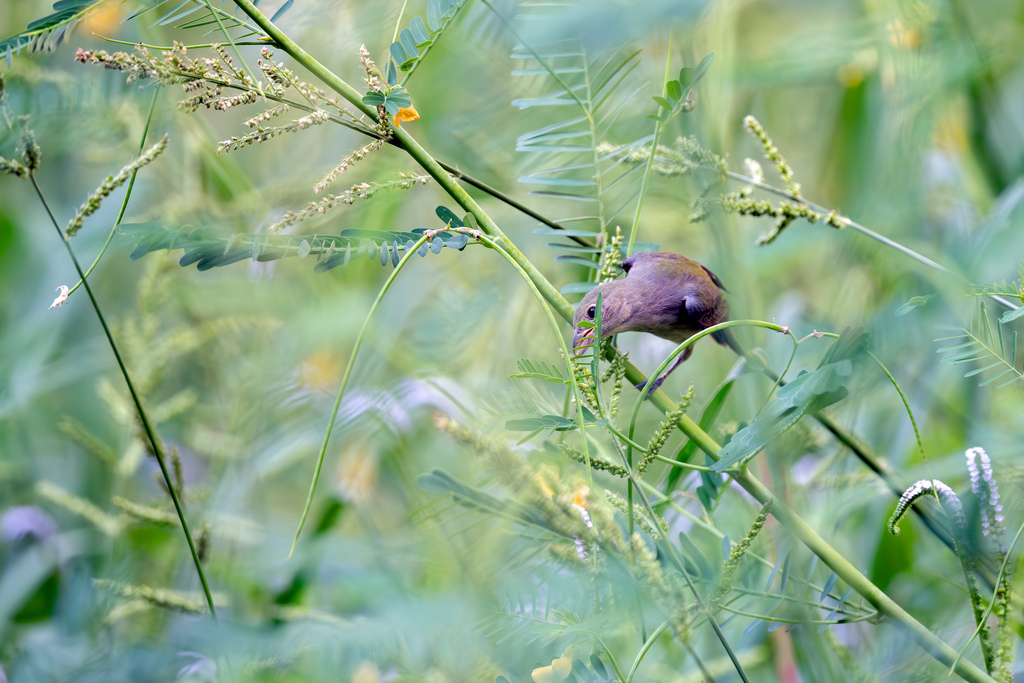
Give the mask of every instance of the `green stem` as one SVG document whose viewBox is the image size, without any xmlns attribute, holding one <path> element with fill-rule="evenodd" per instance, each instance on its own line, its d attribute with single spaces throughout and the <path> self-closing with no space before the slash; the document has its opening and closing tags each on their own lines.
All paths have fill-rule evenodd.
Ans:
<svg viewBox="0 0 1024 683">
<path fill-rule="evenodd" d="M 404 0 L 397 19 L 391 43 L 397 42 L 399 33 L 402 20 L 403 16 L 408 4 L 408 0 Z"/>
<path fill-rule="evenodd" d="M 845 216 L 836 216 L 844 225 L 887 246 L 896 250 L 914 260 L 940 272 L 953 275 L 966 284 L 971 284 L 969 280 L 948 268 L 903 245 L 860 224 Z M 744 184 L 752 186 L 767 192 L 801 204 L 816 212 L 826 214 L 830 213 L 829 209 L 799 196 L 795 197 L 787 191 L 756 180 L 747 176 L 731 171 L 726 171 L 725 175 Z M 998 295 L 988 295 L 994 300 L 1010 309 L 1017 309 L 1017 305 Z M 722 173 L 720 169 L 701 166 L 695 166 L 718 173 Z"/>
<path fill-rule="evenodd" d="M 716 472 L 712 468 L 678 461 L 665 456 L 657 455 L 656 454 L 655 459 L 672 466 L 692 470 L 706 472 Z"/>
<path fill-rule="evenodd" d="M 738 609 L 722 604 L 720 608 L 733 614 L 759 620 L 791 624 L 803 624 L 834 625 L 864 621 L 870 620 L 875 615 L 870 615 L 863 617 L 846 618 L 834 620 L 826 620 L 803 618 L 786 618 L 750 612 Z"/>
<path fill-rule="evenodd" d="M 956 654 L 952 648 L 916 620 L 870 581 L 823 539 L 800 517 L 746 470 L 734 474 L 735 481 L 762 504 L 773 499 L 772 515 L 832 569 L 845 582 L 880 612 L 906 631 L 925 651 L 944 664 L 952 665 Z M 717 461 L 721 447 L 687 415 L 683 415 L 676 424 L 702 450 Z M 971 662 L 959 661 L 955 671 L 967 681 L 993 683 L 992 679 Z M 677 407 L 662 390 L 658 390 L 650 394 L 649 400 L 653 406 L 666 414 Z M 632 383 L 638 383 L 647 379 L 631 362 L 626 364 L 626 377 Z"/>
<path fill-rule="evenodd" d="M 168 470 L 163 452 L 134 384 L 131 379 L 118 347 L 89 284 L 84 272 L 68 240 L 57 221 L 33 173 L 29 173 L 29 178 L 54 227 L 65 246 L 75 268 L 78 273 L 117 362 L 122 375 L 127 385 L 138 415 L 174 506 L 189 548 L 212 617 L 216 621 L 217 617 L 212 595 L 174 483 Z"/>
<path fill-rule="evenodd" d="M 636 672 L 644 657 L 657 639 L 669 626 L 669 622 L 666 621 L 661 624 L 646 640 L 638 653 L 631 668 L 629 673 L 626 678 L 626 683 L 631 683 Z"/>
<path fill-rule="evenodd" d="M 340 384 L 321 446 L 314 473 L 300 520 L 288 555 L 289 559 L 294 551 L 311 509 L 313 498 L 325 459 L 327 447 L 354 364 L 371 320 L 385 295 L 405 265 L 416 253 L 420 246 L 429 239 L 425 233 L 412 247 L 408 249 L 387 279 L 379 292 L 366 317 L 355 342 Z"/>
<path fill-rule="evenodd" d="M 123 200 L 117 217 L 101 249 L 90 266 L 79 281 L 68 291 L 68 296 L 77 290 L 91 274 L 105 253 L 124 215 L 131 196 L 135 180 L 139 169 L 134 169 L 131 174 Z M 145 149 L 145 144 L 155 108 L 160 88 L 155 88 L 140 142 L 139 150 L 135 157 L 140 157 Z"/>
<path fill-rule="evenodd" d="M 544 300 L 538 288 L 526 272 L 515 260 L 512 256 L 493 239 L 485 237 L 486 241 L 504 258 L 516 269 L 532 291 L 540 303 L 551 324 L 554 333 L 560 344 L 564 358 L 569 359 L 566 363 L 577 408 L 576 413 L 577 423 L 580 430 L 587 473 L 587 486 L 592 488 L 592 472 L 587 435 L 586 437 L 584 415 L 582 409 L 583 399 L 579 389 L 579 382 L 571 360 L 572 356 L 565 342 L 559 326 L 550 308 Z"/>
<path fill-rule="evenodd" d="M 247 63 L 242 56 L 234 40 L 224 25 L 218 10 L 214 8 L 209 0 L 202 0 L 213 16 L 221 32 L 234 51 L 241 65 L 245 72 L 251 80 L 254 86 L 257 86 L 258 82 L 253 74 L 249 69 Z M 230 65 L 224 65 L 230 69 Z"/>
<path fill-rule="evenodd" d="M 628 256 L 632 254 L 643 204 L 646 194 L 646 190 L 659 141 L 664 127 L 661 120 L 655 122 L 654 132 L 651 143 L 651 150 L 645 166 L 637 201 L 626 254 Z M 666 59 L 666 71 L 664 79 L 665 84 L 670 80 L 671 54 L 672 43 L 670 34 Z M 663 85 L 663 97 L 666 93 L 667 86 Z"/>
<path fill-rule="evenodd" d="M 914 430 L 916 440 L 922 460 L 927 459 L 918 425 L 908 400 L 895 378 L 885 365 L 872 352 L 868 351 L 868 354 L 875 362 L 887 377 L 894 387 L 899 395 L 904 405 Z"/>
<path fill-rule="evenodd" d="M 999 587 L 1005 579 L 1008 564 L 1013 551 L 1024 530 L 1024 523 L 1018 529 L 1006 553 L 1003 558 L 995 584 L 994 594 L 982 616 L 978 621 L 976 630 L 963 646 L 959 652 L 950 669 L 951 673 L 955 670 L 957 665 L 962 658 L 966 650 L 974 639 L 978 637 L 983 627 L 986 623 L 997 601 Z"/>
<path fill-rule="evenodd" d="M 626 679 L 623 674 L 612 652 L 599 636 L 595 636 L 596 640 L 601 646 L 607 656 L 612 667 L 616 674 L 618 681 L 625 683 Z"/>
</svg>

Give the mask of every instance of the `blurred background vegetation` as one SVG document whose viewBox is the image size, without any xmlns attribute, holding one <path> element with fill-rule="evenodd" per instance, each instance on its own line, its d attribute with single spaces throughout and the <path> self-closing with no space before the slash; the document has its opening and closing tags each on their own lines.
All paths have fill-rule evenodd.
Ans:
<svg viewBox="0 0 1024 683">
<path fill-rule="evenodd" d="M 8 175 L 0 181 L 0 666 L 11 681 L 245 680 L 444 681 L 542 680 L 567 649 L 596 677 L 612 656 L 626 671 L 660 620 L 657 595 L 640 596 L 635 578 L 616 575 L 605 585 L 503 514 L 464 507 L 416 482 L 437 467 L 504 500 L 509 497 L 489 459 L 437 426 L 445 417 L 517 452 L 538 483 L 566 496 L 583 489 L 586 469 L 549 446 L 562 437 L 542 435 L 518 447 L 507 419 L 562 411 L 564 388 L 508 378 L 522 357 L 558 364 L 560 351 L 543 311 L 515 271 L 491 251 L 473 245 L 409 263 L 372 322 L 339 415 L 307 530 L 288 556 L 337 387 L 363 320 L 391 267 L 367 258 L 315 275 L 311 258 L 237 264 L 204 272 L 178 266 L 179 252 L 160 251 L 129 261 L 132 240 L 119 235 L 89 279 L 166 447 L 180 459 L 182 495 L 221 617 L 211 622 L 170 501 L 109 348 L 83 290 L 50 311 L 56 288 L 78 278 L 31 185 Z M 503 2 L 496 6 L 533 45 L 580 37 L 591 55 L 623 43 L 642 50 L 625 87 L 637 91 L 607 139 L 621 145 L 650 133 L 667 58 L 673 73 L 715 51 L 695 109 L 672 120 L 663 142 L 690 135 L 742 172 L 742 159 L 764 153 L 741 122 L 756 115 L 790 163 L 804 195 L 934 260 L 978 285 L 1016 279 L 1024 248 L 1024 4 L 998 0 L 832 2 L 606 2 L 551 8 Z M 797 221 L 769 246 L 755 245 L 771 221 L 715 211 L 693 223 L 691 201 L 707 189 L 709 177 L 651 177 L 637 239 L 700 260 L 728 286 L 733 317 L 775 321 L 800 335 L 861 325 L 907 396 L 921 431 L 923 456 L 899 395 L 876 366 L 864 365 L 833 416 L 885 459 L 900 486 L 938 477 L 959 493 L 976 524 L 963 452 L 978 445 L 991 455 L 1010 534 L 1021 523 L 1022 382 L 999 388 L 944 361 L 937 342 L 987 315 L 1009 341 L 1020 322 L 996 323 L 1005 308 L 967 295 L 969 286 L 857 232 Z M 315 198 L 311 187 L 366 139 L 339 126 L 321 126 L 218 156 L 218 142 L 239 134 L 253 107 L 186 114 L 176 109 L 180 90 L 160 90 L 148 139 L 171 136 L 166 153 L 139 173 L 125 220 L 253 234 Z M 816 424 L 805 419 L 750 465 L 755 474 L 877 585 L 957 650 L 975 629 L 957 558 L 912 516 L 896 538 L 884 528 L 896 501 L 884 483 Z M 160 45 L 209 43 L 208 29 L 153 25 L 171 6 L 122 24 L 138 4 L 109 2 L 53 52 L 9 57 L 6 92 L 13 115 L 27 114 L 43 155 L 37 178 L 61 225 L 103 180 L 136 155 L 154 87 L 74 60 L 75 48 L 122 50 L 96 36 Z M 556 220 L 574 215 L 575 206 L 516 181 L 551 160 L 515 150 L 517 136 L 566 118 L 549 107 L 519 109 L 510 102 L 551 90 L 545 75 L 514 76 L 516 40 L 485 5 L 470 0 L 407 85 L 420 119 L 402 125 L 434 155 Z M 750 611 L 789 618 L 793 624 L 721 612 L 726 635 L 754 681 L 940 680 L 946 670 L 891 624 L 864 622 L 817 627 L 828 612 L 799 605 L 830 573 L 771 519 L 753 548 L 768 564 L 744 563 L 743 584 L 761 591 L 773 569 L 792 573 L 786 599 Z M 383 65 L 401 12 L 426 15 L 426 1 L 375 3 L 296 2 L 276 23 L 321 62 L 362 91 L 361 44 Z M 302 233 L 439 227 L 434 208 L 453 202 L 433 182 L 355 202 L 300 225 Z M 723 536 L 742 539 L 760 506 L 737 487 L 726 486 L 711 512 L 697 498 L 698 477 L 687 476 L 665 518 L 720 568 Z M 738 680 L 716 637 L 698 619 L 686 648 L 666 632 L 652 642 L 634 681 Z M 588 269 L 556 260 L 536 221 L 470 188 L 509 237 L 556 286 L 586 279 Z M 694 384 L 694 417 L 735 365 L 733 352 L 705 341 L 663 387 L 675 397 Z M 721 441 L 752 420 L 772 385 L 749 375 L 741 377 L 710 433 Z M 335 187 L 392 179 L 416 166 L 402 151 L 387 146 L 341 176 Z M 117 216 L 120 189 L 71 241 L 82 263 L 92 262 Z M 14 35 L 51 10 L 38 0 L 0 3 L 0 39 Z M 619 343 L 650 374 L 674 345 L 629 333 Z M 741 327 L 739 337 L 781 369 L 791 348 L 783 336 Z M 801 346 L 794 369 L 814 369 L 826 344 Z M 0 156 L 16 155 L 17 132 L 0 126 Z M 637 432 L 649 436 L 663 416 L 645 406 Z M 625 492 L 622 481 L 596 473 L 592 488 Z M 933 298 L 902 316 L 896 311 L 917 295 Z M 685 441 L 677 432 L 663 453 L 671 457 Z M 614 221 L 628 230 L 632 206 Z M 254 65 L 258 47 L 240 48 Z M 976 642 L 965 656 L 981 662 Z"/>
</svg>

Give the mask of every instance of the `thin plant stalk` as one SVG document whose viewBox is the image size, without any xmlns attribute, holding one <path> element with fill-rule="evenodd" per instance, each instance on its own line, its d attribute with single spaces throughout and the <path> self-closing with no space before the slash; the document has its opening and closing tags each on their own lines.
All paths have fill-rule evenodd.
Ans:
<svg viewBox="0 0 1024 683">
<path fill-rule="evenodd" d="M 212 619 L 217 620 L 216 610 L 211 592 L 188 524 L 158 438 L 132 381 L 115 340 L 81 266 L 67 238 L 57 221 L 36 179 L 34 172 L 30 172 L 29 177 L 37 194 L 68 253 L 81 280 L 114 355 L 122 375 L 127 385 L 138 416 L 160 469 L 165 484 L 174 506 L 189 548 L 204 594 Z"/>
<path fill-rule="evenodd" d="M 131 174 L 119 212 L 102 247 L 90 266 L 85 272 L 81 280 L 69 289 L 68 296 L 77 290 L 91 274 L 105 253 L 124 215 L 132 193 L 136 177 L 139 169 L 134 169 Z M 145 149 L 145 145 L 160 89 L 156 87 L 153 94 L 142 134 L 138 151 L 136 157 L 141 156 Z"/>
<path fill-rule="evenodd" d="M 632 254 L 638 229 L 641 212 L 659 141 L 664 129 L 664 122 L 659 120 L 655 122 L 654 134 L 651 143 L 651 151 L 646 162 L 637 201 L 626 254 L 628 256 Z M 666 63 L 666 71 L 664 80 L 666 84 L 670 79 L 670 72 L 672 48 L 672 42 L 670 37 L 667 50 Z M 663 96 L 666 88 L 663 84 Z"/>
<path fill-rule="evenodd" d="M 499 245 L 496 240 L 489 237 L 484 237 L 487 243 L 515 268 L 530 288 L 541 305 L 551 324 L 554 333 L 560 344 L 566 363 L 577 409 L 576 414 L 577 422 L 582 438 L 583 450 L 585 461 L 588 487 L 592 487 L 592 471 L 584 416 L 582 408 L 584 404 L 579 388 L 579 383 L 571 359 L 570 351 L 566 345 L 559 326 L 552 313 L 536 285 L 525 271 L 508 252 Z"/>
<path fill-rule="evenodd" d="M 305 504 L 288 555 L 289 559 L 294 551 L 311 509 L 314 495 L 325 459 L 328 444 L 352 370 L 372 318 L 383 298 L 405 265 L 428 240 L 428 235 L 424 234 L 412 247 L 408 249 L 386 280 L 369 310 L 358 334 L 344 372 L 335 400 L 324 436 Z"/>
<path fill-rule="evenodd" d="M 1004 580 L 1007 569 L 1012 553 L 1024 530 L 1024 524 L 1022 524 L 1016 533 L 1003 558 L 997 578 L 995 583 L 996 587 L 993 596 L 984 612 L 979 619 L 977 627 L 971 636 L 964 644 L 950 668 L 950 675 L 955 670 L 956 666 L 961 660 L 964 654 L 974 639 L 978 637 L 982 628 L 986 623 L 996 603 L 998 587 Z"/>
<path fill-rule="evenodd" d="M 649 650 L 657 639 L 669 626 L 669 622 L 666 621 L 661 624 L 646 640 L 637 655 L 631 668 L 629 673 L 625 679 L 625 683 L 631 683 L 635 675 L 638 668 Z"/>
</svg>

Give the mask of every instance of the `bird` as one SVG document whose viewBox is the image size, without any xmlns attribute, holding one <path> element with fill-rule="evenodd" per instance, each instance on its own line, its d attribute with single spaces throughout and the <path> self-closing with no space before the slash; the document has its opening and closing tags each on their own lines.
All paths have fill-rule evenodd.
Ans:
<svg viewBox="0 0 1024 683">
<path fill-rule="evenodd" d="M 711 270 L 694 260 L 672 252 L 640 252 L 627 257 L 620 265 L 626 276 L 620 279 L 604 283 L 590 291 L 577 306 L 574 317 L 573 350 L 579 356 L 595 343 L 595 335 L 604 338 L 626 331 L 647 332 L 679 344 L 700 331 L 728 320 L 729 307 L 723 283 Z M 732 349 L 741 356 L 745 355 L 731 330 L 727 328 L 711 334 L 717 342 Z M 676 361 L 651 387 L 648 395 L 657 389 L 674 369 L 689 358 L 693 350 L 693 344 L 684 350 Z M 594 321 L 598 293 L 602 295 L 601 314 L 601 331 L 592 326 L 580 326 L 581 321 Z M 643 389 L 646 381 L 636 387 Z"/>
</svg>

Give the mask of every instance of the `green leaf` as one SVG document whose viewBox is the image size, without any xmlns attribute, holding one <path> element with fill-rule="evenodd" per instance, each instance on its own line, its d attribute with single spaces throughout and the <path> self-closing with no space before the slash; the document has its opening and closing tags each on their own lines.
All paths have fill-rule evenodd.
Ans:
<svg viewBox="0 0 1024 683">
<path fill-rule="evenodd" d="M 399 104 L 391 99 L 386 99 L 384 106 L 387 113 L 391 116 L 396 116 L 400 108 Z"/>
<path fill-rule="evenodd" d="M 663 108 L 667 110 L 672 111 L 675 106 L 663 97 L 655 96 L 651 98 Z"/>
<path fill-rule="evenodd" d="M 411 99 L 407 93 L 408 92 L 400 92 L 396 93 L 392 93 L 387 96 L 387 99 L 400 107 L 409 107 L 411 104 Z"/>
<path fill-rule="evenodd" d="M 694 70 L 694 74 L 692 80 L 688 85 L 691 87 L 701 80 L 710 67 L 716 56 L 715 52 L 711 52 L 705 56 Z"/>
<path fill-rule="evenodd" d="M 405 61 L 409 59 L 410 55 L 408 55 L 403 47 L 402 43 L 395 41 L 390 46 L 390 51 L 395 63 L 400 64 L 404 63 Z"/>
<path fill-rule="evenodd" d="M 379 92 L 373 91 L 364 95 L 362 99 L 363 103 L 369 106 L 379 106 L 385 104 L 386 100 L 385 96 Z"/>
<path fill-rule="evenodd" d="M 893 315 L 897 316 L 903 316 L 915 309 L 925 305 L 933 298 L 933 294 L 926 296 L 918 296 L 912 297 L 909 301 L 898 308 Z"/>
<path fill-rule="evenodd" d="M 427 22 L 431 31 L 436 31 L 440 29 L 441 23 L 441 11 L 437 0 L 428 0 L 427 11 Z"/>
<path fill-rule="evenodd" d="M 570 294 L 585 294 L 599 285 L 595 282 L 577 282 L 575 283 L 571 283 L 564 286 L 560 289 L 560 293 L 564 296 Z"/>
<path fill-rule="evenodd" d="M 1015 309 L 1010 310 L 1005 313 L 1000 319 L 1000 323 L 1003 324 L 1010 322 L 1024 315 L 1024 306 L 1020 306 Z"/>
<path fill-rule="evenodd" d="M 570 385 L 571 381 L 567 376 L 563 376 L 556 366 L 547 364 L 543 361 L 531 361 L 525 358 L 521 358 L 517 362 L 520 371 L 509 375 L 510 378 L 523 379 L 539 379 L 547 382 L 566 385 Z"/>
<path fill-rule="evenodd" d="M 445 206 L 438 206 L 434 211 L 443 224 L 450 225 L 451 228 L 464 227 L 463 221 Z"/>
<path fill-rule="evenodd" d="M 549 414 L 541 416 L 508 420 L 505 424 L 507 431 L 531 432 L 537 430 L 572 431 L 578 428 L 577 418 L 567 418 L 563 416 Z M 584 406 L 582 412 L 585 424 L 598 424 L 596 418 L 592 412 Z"/>
<path fill-rule="evenodd" d="M 691 85 L 693 81 L 694 69 L 689 67 L 683 67 L 679 73 L 679 81 L 682 86 L 687 88 Z"/>
<path fill-rule="evenodd" d="M 417 47 L 417 42 L 412 32 L 409 28 L 405 28 L 400 33 L 400 40 L 402 45 L 406 52 L 410 57 L 417 58 L 419 54 Z"/>
<path fill-rule="evenodd" d="M 696 545 L 685 532 L 681 532 L 678 537 L 681 546 L 684 551 L 684 559 L 691 560 L 697 569 L 697 573 L 701 579 L 706 580 L 710 579 L 714 573 L 707 559 Z"/>
<path fill-rule="evenodd" d="M 567 262 L 582 266 L 591 269 L 596 270 L 600 268 L 599 264 L 589 259 L 583 257 L 571 255 L 559 255 L 554 259 L 559 262 Z"/>
<path fill-rule="evenodd" d="M 729 376 L 719 387 L 705 407 L 700 417 L 698 424 L 704 432 L 710 432 L 735 384 L 736 376 Z M 689 463 L 695 452 L 697 447 L 695 442 L 688 439 L 675 458 L 678 463 Z M 665 492 L 673 491 L 678 481 L 686 474 L 687 470 L 673 466 L 669 472 Z"/>
<path fill-rule="evenodd" d="M 411 32 L 416 42 L 417 47 L 430 43 L 430 37 L 423 19 L 419 16 L 415 16 L 410 23 L 409 29 Z"/>
<path fill-rule="evenodd" d="M 679 81 L 671 80 L 666 83 L 666 91 L 669 97 L 672 101 L 677 102 L 682 98 L 683 91 Z"/>
<path fill-rule="evenodd" d="M 553 249 L 565 251 L 569 251 L 582 254 L 600 254 L 604 252 L 600 247 L 584 247 L 577 244 L 549 243 L 546 245 Z"/>
<path fill-rule="evenodd" d="M 460 233 L 456 233 L 445 241 L 445 246 L 461 251 L 468 244 L 469 238 L 466 234 Z"/>
<path fill-rule="evenodd" d="M 7 56 L 9 69 L 11 55 L 24 49 L 30 54 L 38 52 L 52 52 L 62 43 L 69 39 L 75 28 L 90 14 L 105 4 L 105 0 L 61 0 L 53 5 L 54 13 L 31 22 L 24 31 L 0 42 L 0 53 Z"/>
<path fill-rule="evenodd" d="M 595 237 L 601 233 L 587 230 L 558 229 L 552 228 L 539 228 L 534 230 L 534 234 L 552 236 L 566 236 L 570 237 L 574 236 L 579 237 Z"/>
<path fill-rule="evenodd" d="M 867 345 L 867 335 L 859 328 L 855 329 L 847 327 L 830 347 L 816 370 L 809 373 L 803 373 L 788 384 L 779 389 L 774 399 L 768 403 L 749 425 L 735 434 L 730 442 L 719 452 L 720 460 L 711 468 L 717 472 L 721 472 L 760 451 L 766 444 L 786 431 L 806 414 L 816 412 L 845 398 L 849 392 L 843 384 L 853 371 L 853 361 L 865 352 Z"/>
<path fill-rule="evenodd" d="M 568 418 L 557 415 L 543 415 L 545 416 L 507 420 L 504 427 L 509 431 L 514 431 L 531 432 L 538 429 L 551 429 L 559 431 L 567 431 L 576 427 L 575 422 Z"/>
</svg>

